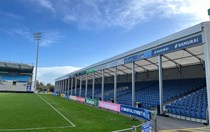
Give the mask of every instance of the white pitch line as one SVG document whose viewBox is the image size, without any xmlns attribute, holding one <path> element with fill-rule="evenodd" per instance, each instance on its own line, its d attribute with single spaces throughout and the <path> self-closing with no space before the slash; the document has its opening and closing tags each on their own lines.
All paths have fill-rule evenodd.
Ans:
<svg viewBox="0 0 210 132">
<path fill-rule="evenodd" d="M 64 128 L 68 128 L 73 127 L 75 126 L 61 126 L 59 127 L 47 127 L 33 128 L 26 128 L 12 129 L 0 129 L 0 131 L 4 132 L 13 131 L 27 131 L 36 130 L 40 130 L 53 129 Z"/>
<path fill-rule="evenodd" d="M 130 130 L 132 130 L 132 128 L 129 128 L 125 129 L 113 131 L 111 132 L 122 132 Z"/>
<path fill-rule="evenodd" d="M 119 130 L 111 131 L 113 132 L 122 132 L 130 130 L 132 130 L 132 128 L 128 128 Z M 134 127 L 140 127 L 142 124 L 138 125 Z"/>
<path fill-rule="evenodd" d="M 66 121 L 72 125 L 72 127 L 73 127 L 77 126 L 73 123 L 66 117 L 61 113 L 54 107 L 52 105 L 39 95 L 38 94 L 36 95 L 40 98 L 52 108 L 66 120 Z"/>
</svg>

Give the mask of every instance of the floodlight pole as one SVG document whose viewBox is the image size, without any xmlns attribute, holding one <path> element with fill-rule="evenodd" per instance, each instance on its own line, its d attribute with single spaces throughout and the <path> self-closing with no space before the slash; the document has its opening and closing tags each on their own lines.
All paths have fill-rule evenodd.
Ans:
<svg viewBox="0 0 210 132">
<path fill-rule="evenodd" d="M 36 32 L 35 34 L 34 32 L 34 38 L 37 42 L 36 55 L 36 63 L 35 72 L 35 76 L 34 83 L 35 81 L 34 90 L 36 90 L 37 74 L 38 60 L 39 48 L 39 42 L 41 39 L 41 33 L 40 32 Z"/>
</svg>

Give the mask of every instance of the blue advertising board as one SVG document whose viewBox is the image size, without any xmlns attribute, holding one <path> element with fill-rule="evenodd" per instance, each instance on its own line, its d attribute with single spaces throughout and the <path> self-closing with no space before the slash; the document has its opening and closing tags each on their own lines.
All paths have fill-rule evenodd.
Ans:
<svg viewBox="0 0 210 132">
<path fill-rule="evenodd" d="M 141 128 L 142 132 L 152 132 L 152 123 L 151 122 L 147 122 L 147 123 L 142 124 Z"/>
<path fill-rule="evenodd" d="M 141 118 L 147 120 L 151 120 L 151 112 L 147 110 L 133 107 L 124 105 L 121 105 L 120 112 L 131 115 Z"/>
<path fill-rule="evenodd" d="M 28 92 L 32 91 L 31 90 L 31 85 L 27 85 L 26 90 Z"/>
<path fill-rule="evenodd" d="M 57 93 L 56 92 L 52 92 L 52 96 L 53 95 L 57 96 Z"/>
<path fill-rule="evenodd" d="M 150 51 L 146 51 L 142 53 L 141 53 L 131 56 L 128 57 L 124 59 L 124 62 L 125 64 L 140 60 L 147 58 L 150 58 L 151 56 L 151 51 L 149 50 Z"/>
<path fill-rule="evenodd" d="M 106 68 L 110 68 L 113 67 L 124 64 L 124 59 L 121 59 L 114 61 L 106 64 Z"/>
<path fill-rule="evenodd" d="M 194 45 L 201 44 L 202 42 L 202 35 L 199 35 L 197 36 L 183 40 L 169 45 L 165 46 L 152 50 L 152 56 L 154 56 L 170 52 L 180 49 L 186 48 Z"/>
</svg>

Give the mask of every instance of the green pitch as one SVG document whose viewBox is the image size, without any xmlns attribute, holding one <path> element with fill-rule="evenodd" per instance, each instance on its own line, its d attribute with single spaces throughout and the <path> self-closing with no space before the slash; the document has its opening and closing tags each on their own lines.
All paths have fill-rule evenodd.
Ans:
<svg viewBox="0 0 210 132">
<path fill-rule="evenodd" d="M 53 132 L 110 132 L 114 130 L 118 130 L 128 128 L 134 125 L 138 125 L 141 123 L 138 121 L 132 121 L 127 117 L 105 110 L 101 110 L 98 108 L 93 107 L 82 104 L 59 97 L 50 95 L 22 94 L 24 93 L 0 93 L 0 131 L 22 131 Z"/>
</svg>

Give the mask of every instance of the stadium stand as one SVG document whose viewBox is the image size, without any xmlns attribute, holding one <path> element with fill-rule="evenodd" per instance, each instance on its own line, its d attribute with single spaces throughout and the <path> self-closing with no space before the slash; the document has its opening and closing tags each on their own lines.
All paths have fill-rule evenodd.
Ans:
<svg viewBox="0 0 210 132">
<path fill-rule="evenodd" d="M 0 76 L 1 80 L 14 80 L 15 81 L 16 80 L 25 82 L 29 81 L 31 77 L 27 75 L 13 75 L 3 74 Z"/>
<path fill-rule="evenodd" d="M 171 114 L 181 116 L 185 116 L 186 118 L 205 119 L 210 116 L 210 111 L 208 110 L 208 114 L 205 114 L 206 109 L 210 103 L 210 97 L 208 97 L 209 102 L 205 100 L 205 91 L 210 92 L 210 85 L 208 81 L 210 77 L 209 58 L 210 54 L 209 47 L 210 22 L 204 22 L 176 33 L 154 41 L 143 46 L 139 47 L 99 62 L 71 73 L 69 73 L 56 79 L 56 88 L 64 93 L 66 86 L 74 91 L 74 84 L 71 88 L 70 85 L 65 85 L 67 81 L 71 81 L 71 85 L 76 83 L 75 79 L 79 79 L 83 81 L 82 90 L 82 97 L 92 97 L 92 82 L 95 83 L 94 98 L 99 99 L 101 98 L 105 101 L 114 101 L 114 103 L 129 105 L 134 107 L 136 102 L 140 103 L 140 107 L 148 109 L 156 109 L 161 115 L 165 115 L 165 109 L 169 115 Z M 101 94 L 101 86 L 104 86 L 103 97 Z M 189 106 L 184 105 L 186 102 L 193 104 Z M 85 89 L 86 85 L 88 87 L 86 96 Z"/>
<path fill-rule="evenodd" d="M 206 88 L 204 88 L 197 90 L 198 91 L 192 93 L 188 95 L 178 99 L 171 103 L 167 105 L 166 106 L 167 111 L 169 114 L 173 114 L 187 117 L 201 119 L 206 119 L 207 101 L 207 95 Z"/>
<path fill-rule="evenodd" d="M 163 81 L 164 87 L 163 85 L 164 99 L 164 103 L 166 103 L 187 95 L 192 93 L 193 92 L 202 88 L 205 86 L 205 79 L 203 78 L 197 78 L 195 79 L 185 79 L 177 80 L 179 79 L 173 80 L 165 80 Z M 150 109 L 159 105 L 159 90 L 158 81 L 144 81 L 142 82 L 136 82 L 136 102 L 140 102 L 141 103 L 141 107 L 144 108 Z M 117 94 L 117 100 L 119 104 L 131 105 L 131 83 L 118 83 Z M 113 84 L 105 84 L 104 99 L 106 101 L 110 101 L 112 100 L 114 95 Z M 95 84 L 95 98 L 98 99 L 101 97 L 101 85 L 97 84 L 96 86 Z M 92 96 L 92 85 L 88 85 L 88 89 L 87 94 L 90 99 Z M 85 95 L 85 87 L 83 84 L 82 89 L 82 97 L 86 96 Z M 79 91 L 79 88 L 76 90 Z M 74 94 L 74 89 L 73 92 Z"/>
<path fill-rule="evenodd" d="M 31 87 L 32 83 L 33 67 L 33 66 L 26 64 L 22 64 L 7 62 L 0 62 L 0 91 L 4 91 L 5 92 L 7 91 L 12 92 L 10 91 L 17 92 L 30 92 L 32 91 Z"/>
</svg>

